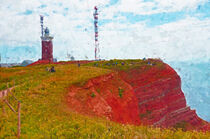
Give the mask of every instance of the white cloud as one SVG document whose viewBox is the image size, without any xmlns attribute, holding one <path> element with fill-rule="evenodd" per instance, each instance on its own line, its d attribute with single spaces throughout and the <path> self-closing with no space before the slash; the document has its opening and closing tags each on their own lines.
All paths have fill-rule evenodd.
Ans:
<svg viewBox="0 0 210 139">
<path fill-rule="evenodd" d="M 188 18 L 182 20 L 177 22 L 165 24 L 161 26 L 157 26 L 153 28 L 149 28 L 139 23 L 133 24 L 129 24 L 125 25 L 129 31 L 116 31 L 122 29 L 120 25 L 119 26 L 114 23 L 107 24 L 105 27 L 108 31 L 101 32 L 102 40 L 101 38 L 102 44 L 105 50 L 107 46 L 108 47 L 103 56 L 106 56 L 108 52 L 110 57 L 115 58 L 113 57 L 117 56 L 121 58 L 125 57 L 130 58 L 155 57 L 159 57 L 163 59 L 170 60 L 178 60 L 182 61 L 187 60 L 197 59 L 201 58 L 205 60 L 209 60 L 210 56 L 210 48 L 208 44 L 210 40 L 209 41 L 210 31 L 210 20 L 201 21 L 195 18 L 188 17 Z M 114 27 L 115 30 L 108 30 L 110 27 Z"/>
<path fill-rule="evenodd" d="M 45 17 L 45 25 L 49 27 L 51 32 L 54 36 L 54 55 L 60 59 L 64 60 L 66 56 L 67 51 L 74 54 L 75 57 L 82 59 L 86 55 L 90 58 L 94 58 L 94 37 L 93 24 L 91 21 L 93 17 L 93 9 L 94 5 L 99 5 L 100 9 L 100 14 L 99 19 L 113 19 L 112 22 L 99 27 L 99 38 L 102 58 L 131 58 L 154 57 L 160 57 L 167 60 L 188 60 L 194 58 L 210 58 L 209 54 L 210 52 L 208 44 L 209 44 L 210 40 L 207 36 L 210 36 L 210 19 L 206 19 L 201 21 L 195 18 L 189 17 L 179 21 L 158 26 L 151 28 L 147 27 L 144 22 L 140 22 L 133 24 L 129 23 L 124 16 L 118 16 L 117 18 L 113 18 L 115 12 L 132 12 L 135 14 L 150 14 L 152 13 L 178 11 L 185 9 L 192 9 L 205 0 L 187 0 L 183 1 L 179 0 L 165 0 L 150 2 L 146 2 L 135 0 L 122 0 L 117 5 L 109 7 L 105 7 L 109 1 L 105 0 L 88 0 L 84 1 L 74 0 L 70 1 L 66 0 L 61 1 L 57 0 L 52 1 L 48 0 L 43 1 L 41 0 L 2 0 L 0 3 L 0 14 L 1 18 L 0 23 L 0 47 L 9 46 L 7 47 L 28 46 L 40 47 L 40 31 L 39 14 L 45 13 L 49 15 Z M 27 10 L 31 10 L 33 14 L 27 15 L 22 15 Z M 46 8 L 37 8 L 42 5 L 46 5 Z M 118 22 L 119 19 L 124 20 L 123 24 Z M 65 8 L 69 8 L 66 12 Z M 157 8 L 152 10 L 155 6 Z"/>
<path fill-rule="evenodd" d="M 158 3 L 158 7 L 160 7 L 160 9 L 167 9 L 167 11 L 178 11 L 182 10 L 186 8 L 187 9 L 193 9 L 197 8 L 198 4 L 201 4 L 208 1 L 209 0 L 156 0 L 154 1 Z"/>
<path fill-rule="evenodd" d="M 111 11 L 112 13 L 121 12 L 130 12 L 134 14 L 148 15 L 153 14 L 161 13 L 166 12 L 176 12 L 184 10 L 192 10 L 196 9 L 199 4 L 202 4 L 209 1 L 207 0 L 155 0 L 147 2 L 144 2 L 144 0 L 120 0 L 119 3 L 119 4 L 111 6 L 109 9 L 106 9 L 106 12 L 110 12 Z"/>
</svg>

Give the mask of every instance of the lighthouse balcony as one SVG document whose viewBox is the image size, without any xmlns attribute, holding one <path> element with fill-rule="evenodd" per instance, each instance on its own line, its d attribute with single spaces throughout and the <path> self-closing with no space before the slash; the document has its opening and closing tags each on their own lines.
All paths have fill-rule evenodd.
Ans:
<svg viewBox="0 0 210 139">
<path fill-rule="evenodd" d="M 47 35 L 43 36 L 44 37 L 41 36 L 42 41 L 53 41 L 51 40 L 55 37 L 49 36 L 45 36 Z"/>
</svg>

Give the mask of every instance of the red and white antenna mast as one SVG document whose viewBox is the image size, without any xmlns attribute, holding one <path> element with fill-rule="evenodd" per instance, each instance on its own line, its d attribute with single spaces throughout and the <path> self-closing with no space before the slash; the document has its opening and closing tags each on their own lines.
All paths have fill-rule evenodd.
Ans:
<svg viewBox="0 0 210 139">
<path fill-rule="evenodd" d="M 95 5 L 94 9 L 95 11 L 93 15 L 94 17 L 94 23 L 95 37 L 95 60 L 99 60 L 100 59 L 99 52 L 100 52 L 98 38 L 99 34 L 98 36 L 98 9 Z"/>
</svg>

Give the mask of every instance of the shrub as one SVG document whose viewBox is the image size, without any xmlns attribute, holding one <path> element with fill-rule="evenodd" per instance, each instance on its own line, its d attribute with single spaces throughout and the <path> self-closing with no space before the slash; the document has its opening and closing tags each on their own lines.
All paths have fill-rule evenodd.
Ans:
<svg viewBox="0 0 210 139">
<path fill-rule="evenodd" d="M 96 90 L 100 95 L 100 89 L 98 89 L 100 88 L 96 89 Z"/>
<path fill-rule="evenodd" d="M 139 115 L 141 119 L 146 117 L 149 118 L 149 117 L 152 112 L 151 110 L 147 110 L 146 113 L 142 113 Z"/>
<path fill-rule="evenodd" d="M 91 96 L 92 97 L 94 98 L 96 96 L 95 93 L 92 93 Z"/>
<path fill-rule="evenodd" d="M 175 125 L 174 126 L 175 129 L 179 129 L 179 128 L 183 130 L 184 131 L 186 131 L 186 127 L 187 123 L 186 121 L 182 121 L 180 122 Z"/>
<path fill-rule="evenodd" d="M 123 89 L 119 87 L 118 89 L 120 98 L 124 97 L 123 96 L 124 89 Z"/>
</svg>

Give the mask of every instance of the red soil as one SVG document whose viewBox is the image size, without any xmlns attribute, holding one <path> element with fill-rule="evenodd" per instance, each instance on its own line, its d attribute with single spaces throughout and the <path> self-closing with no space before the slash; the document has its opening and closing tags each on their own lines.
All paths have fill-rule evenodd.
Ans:
<svg viewBox="0 0 210 139">
<path fill-rule="evenodd" d="M 188 130 L 195 129 L 209 131 L 209 124 L 205 121 L 198 117 L 195 111 L 190 109 L 186 104 L 186 101 L 183 93 L 181 89 L 181 82 L 180 78 L 174 70 L 169 66 L 165 64 L 153 66 L 150 65 L 139 68 L 135 68 L 127 71 L 123 71 L 91 79 L 83 86 L 72 86 L 69 91 L 67 98 L 67 102 L 70 108 L 74 110 L 84 114 L 100 116 L 117 122 L 124 123 L 139 125 L 139 124 L 152 125 L 160 127 L 181 127 Z M 120 98 L 120 94 L 122 95 Z"/>
<path fill-rule="evenodd" d="M 41 65 L 53 63 L 54 62 L 50 62 L 49 60 L 39 60 L 35 62 L 28 65 L 28 66 Z"/>
<path fill-rule="evenodd" d="M 79 64 L 84 64 L 92 62 L 92 61 L 83 60 L 77 61 L 68 61 L 64 62 L 66 61 L 56 62 L 52 62 L 48 60 L 39 60 L 27 66 L 41 65 L 50 64 L 76 64 L 81 63 Z"/>
<path fill-rule="evenodd" d="M 122 80 L 121 80 L 119 76 L 113 73 L 108 75 L 107 75 L 96 78 L 89 80 L 85 86 L 81 87 L 71 86 L 69 94 L 68 92 L 67 101 L 68 103 L 71 108 L 84 114 L 95 115 L 105 117 L 108 119 L 118 122 L 122 123 L 137 124 L 135 125 L 140 124 L 140 120 L 138 116 L 139 114 L 137 100 L 133 93 L 133 90 L 131 86 Z M 122 97 L 120 97 L 119 92 L 122 92 Z"/>
</svg>

